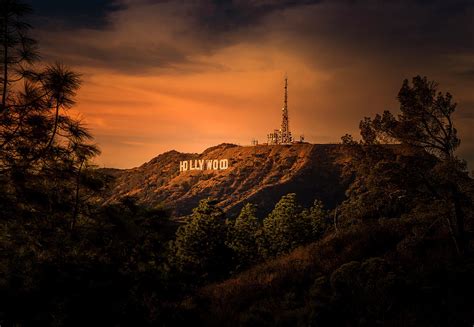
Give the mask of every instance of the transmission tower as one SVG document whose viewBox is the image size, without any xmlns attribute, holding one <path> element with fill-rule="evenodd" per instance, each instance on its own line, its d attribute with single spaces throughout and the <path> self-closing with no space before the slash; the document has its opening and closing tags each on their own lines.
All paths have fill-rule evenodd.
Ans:
<svg viewBox="0 0 474 327">
<path fill-rule="evenodd" d="M 281 132 L 281 138 L 280 142 L 283 144 L 288 144 L 292 142 L 292 138 L 291 133 L 289 129 L 289 124 L 288 103 L 288 78 L 289 77 L 285 76 L 285 86 L 284 101 L 284 105 L 282 109 L 282 122 L 281 129 L 280 134 Z"/>
<path fill-rule="evenodd" d="M 291 144 L 293 141 L 291 133 L 289 129 L 289 124 L 288 101 L 288 78 L 286 74 L 285 76 L 284 105 L 282 109 L 282 123 L 280 129 L 276 129 L 271 133 L 267 134 L 268 144 L 272 145 L 283 144 Z"/>
</svg>

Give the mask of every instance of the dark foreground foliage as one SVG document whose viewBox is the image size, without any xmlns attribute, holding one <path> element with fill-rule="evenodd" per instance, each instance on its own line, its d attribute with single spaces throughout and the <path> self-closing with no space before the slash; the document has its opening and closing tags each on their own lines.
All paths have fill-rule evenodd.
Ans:
<svg viewBox="0 0 474 327">
<path fill-rule="evenodd" d="M 395 326 L 426 326 L 469 325 L 474 316 L 468 294 L 474 290 L 474 262 L 472 257 L 457 258 L 455 249 L 450 245 L 446 234 L 420 240 L 406 239 L 413 226 L 409 221 L 387 222 L 355 227 L 350 230 L 330 235 L 309 246 L 297 249 L 290 254 L 258 266 L 224 282 L 203 288 L 192 302 L 186 303 L 186 307 L 202 320 L 204 325 L 285 326 L 290 325 L 309 326 L 363 326 L 372 325 Z"/>
</svg>

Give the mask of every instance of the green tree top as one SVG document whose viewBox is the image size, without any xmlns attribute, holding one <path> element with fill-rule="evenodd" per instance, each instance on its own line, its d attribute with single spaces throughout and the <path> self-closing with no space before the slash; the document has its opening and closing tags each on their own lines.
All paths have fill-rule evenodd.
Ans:
<svg viewBox="0 0 474 327">
<path fill-rule="evenodd" d="M 234 251 L 235 255 L 237 269 L 249 266 L 257 262 L 259 258 L 257 239 L 260 226 L 260 222 L 256 215 L 257 207 L 249 202 L 243 207 L 232 228 L 229 234 L 228 246 Z"/>
<path fill-rule="evenodd" d="M 171 251 L 170 262 L 177 270 L 185 274 L 197 277 L 203 280 L 213 279 L 218 277 L 228 271 L 228 263 L 231 258 L 230 252 L 225 244 L 227 232 L 227 227 L 223 211 L 217 206 L 215 202 L 209 199 L 200 200 L 199 206 L 193 210 L 193 212 L 188 223 L 180 227 L 177 232 L 175 241 L 171 243 Z"/>
<path fill-rule="evenodd" d="M 273 210 L 264 220 L 263 225 L 263 237 L 260 243 L 260 249 L 265 257 L 270 257 L 279 255 L 288 252 L 304 242 L 307 238 L 308 225 L 306 220 L 302 219 L 301 214 L 301 209 L 296 200 L 296 194 L 291 193 L 282 197 Z"/>
</svg>

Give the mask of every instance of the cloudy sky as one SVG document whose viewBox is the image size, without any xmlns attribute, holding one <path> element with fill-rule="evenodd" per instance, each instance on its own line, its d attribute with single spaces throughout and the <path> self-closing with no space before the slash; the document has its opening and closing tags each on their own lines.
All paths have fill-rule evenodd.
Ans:
<svg viewBox="0 0 474 327">
<path fill-rule="evenodd" d="M 470 168 L 474 169 L 474 0 L 407 0 L 403 1 L 347 0 L 70 0 L 27 0 L 36 11 L 32 20 L 35 36 L 39 40 L 45 61 L 60 61 L 83 73 L 83 85 L 78 95 L 78 104 L 72 113 L 82 119 L 93 132 L 103 152 L 97 163 L 102 166 L 123 168 L 137 166 L 165 151 L 173 149 L 189 152 L 200 152 L 206 148 L 224 142 L 247 145 L 255 138 L 265 142 L 267 132 L 280 126 L 280 113 L 283 100 L 283 79 L 286 72 L 289 78 L 290 127 L 294 135 L 304 134 L 307 141 L 318 143 L 338 142 L 346 132 L 358 136 L 358 123 L 362 118 L 389 109 L 396 112 L 398 108 L 396 97 L 403 80 L 420 74 L 438 82 L 441 90 L 451 92 L 458 104 L 455 122 L 462 139 L 459 155 L 470 162 Z"/>
</svg>

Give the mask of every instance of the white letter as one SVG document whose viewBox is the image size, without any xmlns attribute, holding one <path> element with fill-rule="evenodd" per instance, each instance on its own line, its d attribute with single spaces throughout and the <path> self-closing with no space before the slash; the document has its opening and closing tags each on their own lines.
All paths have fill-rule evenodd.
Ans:
<svg viewBox="0 0 474 327">
<path fill-rule="evenodd" d="M 212 170 L 212 160 L 206 160 L 206 169 L 208 170 Z"/>
<path fill-rule="evenodd" d="M 186 161 L 180 161 L 180 172 L 183 171 L 187 171 L 188 169 L 188 162 Z"/>
<path fill-rule="evenodd" d="M 218 160 L 214 160 L 213 163 L 213 168 L 214 170 L 218 170 L 219 168 L 219 162 Z"/>
<path fill-rule="evenodd" d="M 228 159 L 223 159 L 221 160 L 220 161 L 220 169 L 222 170 L 226 170 L 228 167 Z"/>
<path fill-rule="evenodd" d="M 204 164 L 204 160 L 199 160 L 199 170 L 203 170 Z"/>
</svg>

